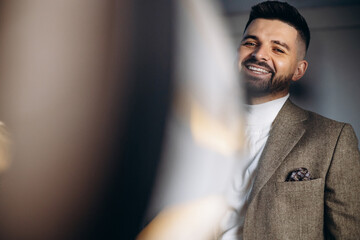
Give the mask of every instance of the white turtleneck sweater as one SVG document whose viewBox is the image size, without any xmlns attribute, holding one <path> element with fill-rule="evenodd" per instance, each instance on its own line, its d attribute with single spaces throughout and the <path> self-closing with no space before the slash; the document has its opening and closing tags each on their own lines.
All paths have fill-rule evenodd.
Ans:
<svg viewBox="0 0 360 240">
<path fill-rule="evenodd" d="M 228 199 L 230 204 L 233 209 L 229 214 L 224 224 L 223 228 L 225 231 L 221 239 L 226 240 L 237 240 L 242 239 L 243 227 L 248 202 L 247 201 L 252 189 L 258 163 L 267 141 L 272 124 L 277 115 L 289 96 L 289 93 L 287 96 L 268 102 L 261 104 L 245 106 L 246 112 L 246 126 L 245 130 L 247 141 L 246 152 L 241 161 L 240 167 L 238 167 L 234 175 L 233 185 L 229 192 Z"/>
</svg>

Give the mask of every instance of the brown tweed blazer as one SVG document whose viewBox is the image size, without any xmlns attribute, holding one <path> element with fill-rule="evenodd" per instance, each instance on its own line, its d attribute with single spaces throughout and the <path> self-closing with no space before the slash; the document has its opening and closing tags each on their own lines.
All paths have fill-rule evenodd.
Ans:
<svg viewBox="0 0 360 240">
<path fill-rule="evenodd" d="M 268 140 L 260 160 L 257 175 L 255 179 L 254 186 L 249 198 L 249 206 L 246 214 L 243 232 L 244 239 L 331 239 L 360 239 L 360 156 L 358 148 L 358 141 L 352 128 L 349 124 L 340 123 L 323 117 L 317 114 L 301 109 L 288 100 L 284 105 L 275 120 Z M 289 173 L 300 167 L 307 168 L 313 179 L 308 181 L 285 182 Z"/>
</svg>

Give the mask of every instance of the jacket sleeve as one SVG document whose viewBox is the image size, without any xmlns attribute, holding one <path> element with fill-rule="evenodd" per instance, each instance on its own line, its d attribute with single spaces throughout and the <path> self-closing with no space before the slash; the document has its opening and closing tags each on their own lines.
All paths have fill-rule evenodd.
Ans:
<svg viewBox="0 0 360 240">
<path fill-rule="evenodd" d="M 325 191 L 324 226 L 325 239 L 359 239 L 360 235 L 360 155 L 358 147 L 358 141 L 352 127 L 348 124 L 344 124 L 340 134 L 334 151 L 332 160 L 326 179 Z"/>
</svg>

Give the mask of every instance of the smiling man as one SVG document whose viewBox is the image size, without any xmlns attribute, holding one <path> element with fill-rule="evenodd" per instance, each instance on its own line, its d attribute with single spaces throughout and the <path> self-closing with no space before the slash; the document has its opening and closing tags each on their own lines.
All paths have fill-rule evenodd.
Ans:
<svg viewBox="0 0 360 240">
<path fill-rule="evenodd" d="M 248 140 L 248 153 L 244 161 L 247 161 L 247 169 L 235 178 L 233 206 L 236 210 L 229 221 L 222 239 L 358 239 L 360 235 L 360 156 L 358 148 L 358 142 L 351 125 L 328 119 L 312 112 L 301 109 L 289 100 L 289 86 L 291 81 L 296 81 L 302 78 L 308 66 L 308 62 L 304 60 L 310 39 L 310 33 L 306 21 L 295 8 L 286 3 L 275 1 L 267 1 L 253 7 L 238 51 L 238 65 L 247 93 L 248 111 L 246 132 Z"/>
<path fill-rule="evenodd" d="M 243 39 L 239 48 L 239 67 L 246 82 L 250 104 L 255 104 L 267 102 L 287 95 L 289 90 L 290 80 L 297 81 L 305 74 L 308 64 L 304 59 L 310 39 L 310 33 L 305 20 L 296 10 L 286 3 L 272 2 L 267 2 L 254 7 L 245 31 Z M 288 12 L 286 8 L 290 8 L 294 12 Z"/>
</svg>

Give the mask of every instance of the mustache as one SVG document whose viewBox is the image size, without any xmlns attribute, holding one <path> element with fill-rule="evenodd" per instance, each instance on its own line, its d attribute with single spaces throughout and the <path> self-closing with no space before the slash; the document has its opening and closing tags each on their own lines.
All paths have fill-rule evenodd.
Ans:
<svg viewBox="0 0 360 240">
<path fill-rule="evenodd" d="M 270 72 L 273 74 L 275 73 L 275 70 L 269 66 L 266 62 L 256 60 L 256 59 L 252 57 L 253 58 L 246 59 L 242 64 L 242 66 L 245 66 L 249 64 L 254 64 L 265 68 Z"/>
</svg>

